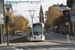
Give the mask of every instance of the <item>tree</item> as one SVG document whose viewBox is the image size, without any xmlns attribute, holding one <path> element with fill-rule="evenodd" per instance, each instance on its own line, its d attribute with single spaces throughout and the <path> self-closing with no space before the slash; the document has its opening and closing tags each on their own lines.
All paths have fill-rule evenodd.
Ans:
<svg viewBox="0 0 75 50">
<path fill-rule="evenodd" d="M 8 30 L 9 28 L 9 33 L 15 30 L 19 30 L 17 29 L 24 31 L 28 29 L 26 28 L 29 23 L 29 21 L 21 15 L 19 14 L 15 16 L 17 17 L 14 17 L 14 15 L 6 12 L 6 8 L 5 10 L 5 19 L 7 15 L 8 17 L 9 15 L 9 25 Z M 3 32 L 4 33 L 6 33 L 6 27 L 7 29 L 6 24 L 5 22 L 5 25 L 2 26 Z"/>
<path fill-rule="evenodd" d="M 47 12 L 46 10 L 45 16 L 47 17 L 45 17 L 48 22 L 50 22 L 51 26 L 55 26 L 54 25 L 53 21 L 61 15 L 63 13 L 60 13 L 56 7 L 52 6 L 50 7 L 49 8 Z"/>
<path fill-rule="evenodd" d="M 46 21 L 45 24 L 45 29 L 48 33 L 50 31 L 50 27 L 51 27 L 49 22 Z"/>
<path fill-rule="evenodd" d="M 15 16 L 14 21 L 15 19 L 14 25 L 15 25 L 14 29 L 17 30 L 26 31 L 27 23 L 28 25 L 28 20 L 22 16 L 21 15 L 17 16 L 19 15 Z"/>
</svg>

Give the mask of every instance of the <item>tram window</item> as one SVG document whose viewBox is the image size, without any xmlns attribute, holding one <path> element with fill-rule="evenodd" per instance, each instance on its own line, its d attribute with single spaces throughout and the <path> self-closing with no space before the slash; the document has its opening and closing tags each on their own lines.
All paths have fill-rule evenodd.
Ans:
<svg viewBox="0 0 75 50">
<path fill-rule="evenodd" d="M 40 24 L 36 25 L 38 24 L 34 24 L 33 27 L 42 27 L 42 25 Z"/>
<path fill-rule="evenodd" d="M 34 35 L 41 35 L 42 33 L 42 28 L 40 27 L 34 27 L 33 29 Z"/>
<path fill-rule="evenodd" d="M 44 26 L 43 28 L 43 33 L 45 36 Z"/>
<path fill-rule="evenodd" d="M 34 24 L 33 27 L 33 31 L 34 35 L 41 35 L 42 33 L 42 25 L 40 24 Z"/>
</svg>

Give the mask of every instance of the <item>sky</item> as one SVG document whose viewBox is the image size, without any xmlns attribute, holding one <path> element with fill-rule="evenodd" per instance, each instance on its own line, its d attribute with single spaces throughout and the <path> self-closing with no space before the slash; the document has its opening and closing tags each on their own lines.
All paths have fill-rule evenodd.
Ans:
<svg viewBox="0 0 75 50">
<path fill-rule="evenodd" d="M 12 7 L 15 12 L 15 14 L 20 14 L 22 15 L 29 20 L 30 25 L 32 23 L 31 16 L 33 14 L 34 11 L 31 12 L 31 15 L 30 14 L 29 10 L 35 10 L 35 13 L 34 13 L 33 23 L 39 22 L 39 18 L 38 17 L 39 17 L 39 10 L 40 10 L 40 5 L 42 5 L 43 11 L 45 15 L 45 11 L 47 11 L 49 7 L 53 5 L 59 3 L 59 4 L 62 4 L 63 3 L 64 5 L 66 5 L 66 2 L 67 0 L 41 0 L 42 2 L 39 3 L 37 4 L 37 3 L 33 3 L 33 4 L 29 3 L 28 2 L 18 3 L 18 4 L 14 4 L 14 3 L 12 3 Z M 28 0 L 28 1 L 40 1 L 40 0 Z M 27 0 L 21 0 L 21 1 L 27 1 Z M 11 1 L 11 0 L 7 0 L 7 1 Z M 16 1 L 20 1 L 20 0 L 16 0 Z M 12 0 L 12 1 L 15 1 L 15 0 Z M 5 0 L 6 1 L 6 0 Z M 45 16 L 44 17 L 45 17 Z"/>
</svg>

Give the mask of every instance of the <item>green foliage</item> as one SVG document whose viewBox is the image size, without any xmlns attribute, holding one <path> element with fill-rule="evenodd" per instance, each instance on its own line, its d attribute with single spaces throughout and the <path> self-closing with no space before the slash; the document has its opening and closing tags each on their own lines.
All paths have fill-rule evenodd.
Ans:
<svg viewBox="0 0 75 50">
<path fill-rule="evenodd" d="M 18 38 L 17 39 L 9 40 L 9 43 L 16 43 L 25 42 L 29 42 L 29 40 L 25 39 L 28 37 L 26 36 Z M 7 42 L 7 41 L 6 40 L 6 42 Z"/>
</svg>

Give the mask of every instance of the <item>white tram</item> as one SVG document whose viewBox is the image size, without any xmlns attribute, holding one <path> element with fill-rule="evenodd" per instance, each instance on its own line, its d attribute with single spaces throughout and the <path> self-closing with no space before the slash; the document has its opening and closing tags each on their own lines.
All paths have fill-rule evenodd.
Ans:
<svg viewBox="0 0 75 50">
<path fill-rule="evenodd" d="M 45 35 L 44 28 L 44 24 L 42 23 L 34 23 L 33 25 L 32 23 L 32 27 L 28 32 L 28 40 L 33 41 L 41 41 L 45 40 Z"/>
</svg>

